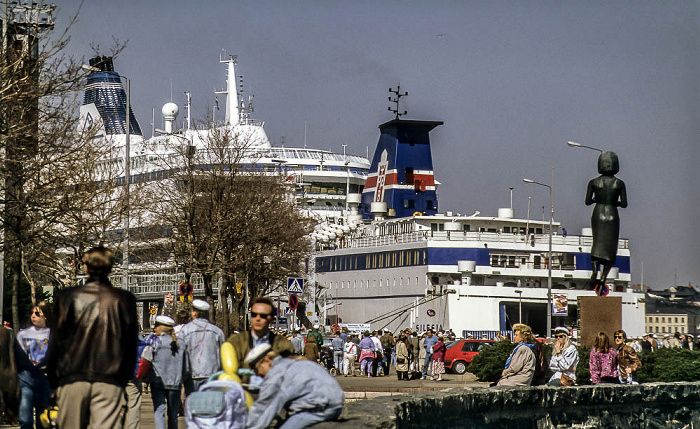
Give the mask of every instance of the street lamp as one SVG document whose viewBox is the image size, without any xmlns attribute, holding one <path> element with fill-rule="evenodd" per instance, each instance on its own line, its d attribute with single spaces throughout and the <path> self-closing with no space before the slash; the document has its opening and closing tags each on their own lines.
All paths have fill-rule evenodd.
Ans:
<svg viewBox="0 0 700 429">
<path fill-rule="evenodd" d="M 522 295 L 523 291 L 521 290 L 515 290 L 514 292 L 518 294 L 519 294 L 519 323 L 522 323 Z"/>
<path fill-rule="evenodd" d="M 554 207 L 553 206 L 553 180 L 554 170 L 552 166 L 552 177 L 551 184 L 549 185 L 529 179 L 523 179 L 523 182 L 543 186 L 549 188 L 550 196 L 550 209 L 548 255 L 548 281 L 547 304 L 547 331 L 546 335 L 548 338 L 551 334 L 552 322 L 552 236 L 553 232 L 552 228 Z"/>
<path fill-rule="evenodd" d="M 130 201 L 130 162 L 130 117 L 131 113 L 130 108 L 130 79 L 120 74 L 116 74 L 120 79 L 124 79 L 126 84 L 125 90 L 126 94 L 126 129 L 124 157 L 125 169 L 125 199 L 126 203 L 125 212 L 125 249 L 123 255 L 124 272 L 123 287 L 128 290 L 129 282 L 128 276 L 129 270 L 129 257 L 130 235 L 129 231 L 130 223 L 130 209 L 129 205 Z M 83 64 L 81 69 L 92 72 L 98 72 L 103 70 L 90 65 Z"/>
<path fill-rule="evenodd" d="M 581 147 L 589 149 L 603 153 L 601 152 L 604 152 L 600 149 L 594 147 L 583 145 L 579 143 L 571 141 L 568 141 L 567 144 L 568 146 L 573 147 Z"/>
</svg>

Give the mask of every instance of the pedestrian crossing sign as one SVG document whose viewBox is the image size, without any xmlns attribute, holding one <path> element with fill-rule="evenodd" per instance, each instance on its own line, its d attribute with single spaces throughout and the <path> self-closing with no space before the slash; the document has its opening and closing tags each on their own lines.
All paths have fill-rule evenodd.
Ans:
<svg viewBox="0 0 700 429">
<path fill-rule="evenodd" d="M 287 285 L 288 293 L 299 293 L 299 294 L 303 293 L 304 283 L 304 279 L 300 278 L 296 278 L 288 277 L 287 280 Z"/>
</svg>

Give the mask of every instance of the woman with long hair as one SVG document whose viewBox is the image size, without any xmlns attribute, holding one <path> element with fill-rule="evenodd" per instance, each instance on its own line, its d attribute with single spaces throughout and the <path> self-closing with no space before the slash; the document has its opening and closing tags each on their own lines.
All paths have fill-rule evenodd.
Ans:
<svg viewBox="0 0 700 429">
<path fill-rule="evenodd" d="M 50 308 L 46 303 L 40 302 L 33 307 L 30 314 L 31 326 L 20 330 L 17 334 L 15 344 L 15 359 L 17 367 L 20 385 L 20 399 L 19 418 L 21 429 L 33 428 L 36 420 L 36 426 L 40 428 L 39 415 L 48 405 L 52 391 L 46 375 L 46 361 L 50 332 L 49 324 L 51 320 Z"/>
<path fill-rule="evenodd" d="M 156 428 L 161 429 L 166 428 L 166 409 L 167 411 L 167 429 L 177 429 L 178 425 L 177 419 L 181 404 L 180 391 L 182 387 L 184 363 L 184 348 L 179 345 L 173 329 L 175 321 L 167 316 L 162 315 L 156 317 L 154 332 L 158 339 L 157 344 L 146 346 L 143 350 L 136 377 L 143 380 L 148 378 L 150 382 Z"/>
<path fill-rule="evenodd" d="M 552 386 L 571 385 L 575 384 L 576 374 L 576 370 L 579 360 L 578 350 L 575 345 L 571 342 L 568 329 L 564 327 L 558 327 L 554 329 L 555 337 L 555 342 L 552 351 L 549 366 L 554 373 L 546 384 Z"/>
<path fill-rule="evenodd" d="M 589 359 L 590 378 L 592 384 L 607 383 L 619 383 L 618 376 L 618 352 L 616 348 L 610 346 L 609 338 L 605 332 L 599 332 L 591 349 Z"/>
<path fill-rule="evenodd" d="M 531 328 L 527 325 L 518 323 L 513 325 L 513 338 L 516 344 L 508 359 L 502 372 L 502 376 L 496 385 L 503 386 L 530 386 L 533 379 L 536 365 L 535 346 L 534 344 L 535 340 Z"/>
</svg>

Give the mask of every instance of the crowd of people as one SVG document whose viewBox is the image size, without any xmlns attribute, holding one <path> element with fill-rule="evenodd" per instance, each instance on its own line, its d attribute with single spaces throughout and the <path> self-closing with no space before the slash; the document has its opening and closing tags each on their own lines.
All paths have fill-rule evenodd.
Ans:
<svg viewBox="0 0 700 429">
<path fill-rule="evenodd" d="M 32 308 L 30 316 L 31 325 L 14 333 L 7 325 L 0 330 L 0 411 L 23 428 L 41 428 L 40 416 L 47 408 L 56 407 L 48 416 L 60 428 L 139 428 L 141 416 L 141 398 L 146 386 L 150 389 L 156 429 L 178 428 L 178 418 L 193 396 L 222 370 L 221 350 L 225 341 L 231 344 L 244 371 L 246 385 L 257 398 L 248 411 L 246 428 L 265 428 L 275 419 L 285 428 L 301 427 L 338 417 L 345 401 L 342 388 L 323 366 L 317 364 L 319 350 L 315 345 L 324 343 L 321 333 L 314 329 L 303 346 L 297 338 L 273 333 L 269 327 L 275 316 L 275 307 L 269 298 L 257 297 L 250 308 L 250 330 L 236 333 L 225 339 L 221 329 L 207 319 L 211 305 L 205 300 L 193 300 L 189 314 L 179 315 L 180 323 L 165 315 L 156 316 L 152 333 L 142 335 L 137 324 L 136 301 L 132 293 L 111 286 L 108 278 L 115 256 L 109 249 L 98 247 L 85 252 L 83 260 L 87 277 L 85 284 L 56 293 L 53 307 L 40 302 Z"/>
<path fill-rule="evenodd" d="M 336 326 L 331 339 L 325 340 L 318 324 L 308 331 L 275 332 L 272 328 L 276 307 L 268 297 L 255 297 L 250 308 L 250 329 L 225 338 L 222 330 L 209 320 L 210 303 L 195 299 L 189 311 L 178 314 L 178 322 L 166 315 L 156 316 L 153 332 L 142 335 L 136 322 L 136 300 L 131 293 L 111 286 L 108 279 L 114 259 L 112 251 L 99 247 L 86 252 L 83 260 L 88 278 L 85 284 L 58 292 L 53 307 L 40 302 L 31 309 L 29 326 L 14 334 L 8 326 L 0 330 L 0 397 L 5 408 L 14 412 L 22 429 L 40 427 L 39 414 L 53 403 L 57 406 L 57 427 L 139 427 L 142 394 L 147 385 L 150 390 L 156 428 L 174 429 L 188 399 L 222 369 L 221 349 L 225 342 L 230 343 L 243 370 L 244 382 L 257 398 L 248 411 L 248 428 L 267 427 L 275 418 L 286 427 L 300 427 L 339 417 L 345 396 L 335 377 L 362 376 L 370 377 L 389 376 L 393 367 L 398 380 L 425 379 L 440 381 L 445 371 L 444 361 L 447 345 L 456 338 L 452 331 L 436 332 L 430 329 L 421 334 L 408 328 L 396 333 L 384 329 L 357 333 Z M 521 323 L 513 325 L 513 349 L 504 366 L 497 386 L 526 386 L 537 384 L 568 386 L 575 385 L 579 354 L 569 329 L 562 327 L 555 328 L 547 379 L 542 340 L 535 338 L 530 327 Z M 637 353 L 667 347 L 694 348 L 692 336 L 678 333 L 658 341 L 653 334 L 629 340 L 624 330 L 616 330 L 612 342 L 605 332 L 599 332 L 588 356 L 591 383 L 635 384 L 635 373 L 642 365 Z M 499 333 L 498 340 L 511 341 Z"/>
</svg>

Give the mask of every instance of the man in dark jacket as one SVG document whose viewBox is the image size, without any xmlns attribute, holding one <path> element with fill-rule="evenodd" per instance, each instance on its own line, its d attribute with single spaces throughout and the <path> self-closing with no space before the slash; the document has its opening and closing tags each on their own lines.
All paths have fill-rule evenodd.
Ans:
<svg viewBox="0 0 700 429">
<path fill-rule="evenodd" d="M 70 428 L 104 427 L 119 428 L 123 426 L 126 407 L 124 388 L 133 375 L 137 352 L 138 330 L 135 297 L 130 292 L 112 287 L 108 279 L 114 260 L 113 252 L 105 248 L 97 247 L 86 252 L 83 259 L 88 280 L 85 285 L 63 290 L 56 298 L 57 322 L 50 339 L 48 357 L 48 376 L 52 387 L 57 388 L 57 400 L 59 409 L 58 422 L 59 427 Z"/>
</svg>

